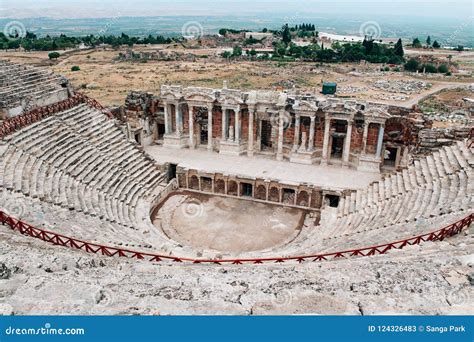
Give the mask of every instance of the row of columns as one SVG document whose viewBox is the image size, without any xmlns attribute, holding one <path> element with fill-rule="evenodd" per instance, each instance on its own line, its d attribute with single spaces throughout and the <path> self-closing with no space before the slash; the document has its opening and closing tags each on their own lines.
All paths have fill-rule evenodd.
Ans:
<svg viewBox="0 0 474 342">
<path fill-rule="evenodd" d="M 234 107 L 226 107 L 222 106 L 222 140 L 225 141 L 240 143 L 241 141 L 241 136 L 242 128 L 241 124 L 242 120 L 242 116 L 240 106 Z M 234 114 L 234 126 L 230 126 L 229 124 L 231 112 L 232 110 Z"/>
<path fill-rule="evenodd" d="M 295 131 L 293 149 L 294 152 L 298 151 L 301 147 L 302 144 L 306 145 L 306 141 L 302 139 L 302 141 L 300 145 L 301 117 L 305 115 L 297 114 L 295 116 Z M 317 118 L 313 115 L 314 116 L 309 116 L 310 120 L 309 138 L 307 142 L 307 145 L 308 146 L 303 146 L 303 150 L 310 152 L 314 151 L 315 124 L 315 119 Z"/>
<path fill-rule="evenodd" d="M 222 106 L 222 141 L 226 141 L 240 143 L 242 129 L 241 125 L 242 117 L 240 106 L 234 107 L 228 107 Z M 195 108 L 203 107 L 208 109 L 208 136 L 207 149 L 212 151 L 213 104 L 191 104 L 189 107 L 189 145 L 191 149 L 196 147 L 194 136 L 194 112 Z M 175 108 L 175 123 L 176 129 L 175 134 L 181 137 L 184 131 L 183 126 L 183 115 L 181 103 L 164 104 L 165 124 L 165 134 L 172 134 L 171 109 L 172 104 Z M 329 143 L 330 137 L 331 117 L 326 117 L 325 120 L 321 165 L 327 165 L 329 158 Z M 280 108 L 279 112 L 278 129 L 277 160 L 283 160 L 283 143 L 285 110 Z M 256 107 L 249 107 L 248 152 L 249 157 L 254 155 L 254 122 L 256 111 Z M 348 165 L 350 156 L 350 150 L 353 120 L 347 120 L 347 129 L 344 144 L 342 161 L 343 165 Z M 304 150 L 310 152 L 314 151 L 315 127 L 315 121 L 316 117 L 313 115 L 308 115 L 310 119 L 309 137 L 307 142 L 307 146 L 303 146 Z M 297 113 L 295 117 L 295 131 L 293 147 L 293 152 L 297 152 L 300 147 L 300 141 L 301 119 L 304 115 Z M 380 158 L 383 144 L 384 127 L 384 123 L 379 123 L 379 127 L 376 154 L 376 158 Z M 370 122 L 366 122 L 364 126 L 362 146 L 362 155 L 366 155 L 366 150 L 368 133 L 368 129 Z M 234 126 L 229 126 L 231 111 L 234 113 Z M 233 132 L 233 136 L 229 133 Z"/>
<path fill-rule="evenodd" d="M 378 135 L 377 142 L 376 152 L 375 156 L 376 158 L 380 158 L 383 144 L 384 131 L 385 125 L 382 123 L 378 123 L 379 125 Z M 371 122 L 366 121 L 364 125 L 363 137 L 362 144 L 362 152 L 361 150 L 362 155 L 366 155 L 366 151 L 368 134 L 368 129 Z"/>
</svg>

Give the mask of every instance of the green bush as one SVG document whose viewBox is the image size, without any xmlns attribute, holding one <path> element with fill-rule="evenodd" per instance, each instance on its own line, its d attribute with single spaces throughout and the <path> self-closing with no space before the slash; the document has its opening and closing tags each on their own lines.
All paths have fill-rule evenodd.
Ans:
<svg viewBox="0 0 474 342">
<path fill-rule="evenodd" d="M 416 59 L 412 58 L 407 61 L 404 66 L 406 71 L 410 71 L 415 72 L 419 69 L 419 63 Z"/>
<path fill-rule="evenodd" d="M 71 67 L 71 71 L 74 71 L 72 72 L 76 71 L 80 71 L 80 67 L 78 66 L 73 66 Z"/>
<path fill-rule="evenodd" d="M 449 70 L 446 64 L 442 64 L 438 66 L 438 72 L 441 73 L 447 73 Z"/>
<path fill-rule="evenodd" d="M 424 63 L 423 68 L 426 73 L 437 73 L 438 71 L 438 70 L 435 65 L 428 63 L 429 64 L 425 64 Z"/>
<path fill-rule="evenodd" d="M 60 54 L 57 52 L 52 52 L 48 54 L 49 59 L 56 59 L 60 57 Z"/>
</svg>

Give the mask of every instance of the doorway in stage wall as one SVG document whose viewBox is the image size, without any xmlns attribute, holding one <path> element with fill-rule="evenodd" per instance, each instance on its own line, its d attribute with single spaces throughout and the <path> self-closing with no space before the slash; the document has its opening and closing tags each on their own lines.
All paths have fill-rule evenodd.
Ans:
<svg viewBox="0 0 474 342">
<path fill-rule="evenodd" d="M 252 197 L 252 192 L 253 188 L 252 184 L 246 183 L 241 183 L 241 196 Z"/>
<path fill-rule="evenodd" d="M 206 145 L 207 147 L 208 139 L 208 116 L 207 109 L 205 108 L 199 108 L 196 118 L 197 126 L 197 131 L 199 141 L 198 142 L 199 145 Z"/>
<path fill-rule="evenodd" d="M 271 139 L 272 131 L 272 125 L 270 121 L 268 120 L 262 120 L 261 123 L 261 149 L 263 150 L 267 150 L 272 148 L 272 143 Z"/>
<path fill-rule="evenodd" d="M 398 148 L 394 147 L 386 147 L 384 153 L 384 158 L 383 165 L 386 166 L 391 167 L 395 167 L 397 158 Z"/>
<path fill-rule="evenodd" d="M 176 172 L 177 164 L 170 164 L 168 170 L 168 182 L 173 179 L 176 178 Z"/>
<path fill-rule="evenodd" d="M 332 138 L 331 153 L 331 158 L 337 159 L 341 159 L 342 157 L 344 142 L 344 136 L 336 135 L 335 134 Z"/>
<path fill-rule="evenodd" d="M 200 127 L 200 144 L 203 145 L 207 145 L 208 143 L 208 129 L 207 118 L 205 121 L 201 122 Z"/>
<path fill-rule="evenodd" d="M 163 140 L 165 132 L 165 125 L 162 123 L 157 123 L 157 140 Z"/>
</svg>

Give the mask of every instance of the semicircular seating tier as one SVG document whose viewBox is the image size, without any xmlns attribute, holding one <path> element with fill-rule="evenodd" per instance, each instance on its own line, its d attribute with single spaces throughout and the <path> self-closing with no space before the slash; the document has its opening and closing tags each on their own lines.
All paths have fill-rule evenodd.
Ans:
<svg viewBox="0 0 474 342">
<path fill-rule="evenodd" d="M 2 162 L 0 169 L 0 181 L 4 189 L 21 193 L 26 196 L 102 219 L 128 227 L 135 227 L 137 223 L 137 212 L 140 208 L 139 199 L 148 200 L 160 192 L 166 185 L 165 175 L 161 173 L 157 164 L 140 150 L 135 143 L 129 141 L 115 123 L 99 110 L 86 104 L 82 103 L 37 122 L 18 131 L 4 139 Z"/>
<path fill-rule="evenodd" d="M 5 111 L 9 117 L 15 116 L 38 107 L 44 106 L 67 99 L 72 91 L 68 86 L 68 80 L 60 75 L 54 74 L 51 70 L 25 65 L 10 62 L 10 61 L 0 59 L 0 111 Z"/>
</svg>

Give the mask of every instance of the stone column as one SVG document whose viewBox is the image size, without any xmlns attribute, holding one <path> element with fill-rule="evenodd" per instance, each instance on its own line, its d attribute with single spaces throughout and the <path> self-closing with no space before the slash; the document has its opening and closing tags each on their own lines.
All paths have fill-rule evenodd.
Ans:
<svg viewBox="0 0 474 342">
<path fill-rule="evenodd" d="M 194 149 L 195 148 L 194 135 L 194 124 L 193 120 L 194 106 L 190 105 L 192 106 L 189 106 L 189 142 L 190 148 Z"/>
<path fill-rule="evenodd" d="M 381 158 L 381 152 L 383 143 L 384 129 L 384 124 L 380 124 L 379 128 L 377 145 L 376 154 L 376 158 Z"/>
<path fill-rule="evenodd" d="M 210 105 L 208 107 L 208 140 L 207 149 L 208 151 L 212 151 L 213 150 L 212 137 L 213 119 L 213 107 L 214 106 Z"/>
<path fill-rule="evenodd" d="M 278 139 L 278 144 L 277 155 L 276 159 L 280 161 L 283 160 L 283 143 L 284 123 L 284 119 L 283 121 L 284 113 L 284 109 L 283 109 L 279 111 L 279 116 Z"/>
<path fill-rule="evenodd" d="M 222 109 L 222 140 L 226 140 L 227 136 L 227 109 L 223 108 Z"/>
<path fill-rule="evenodd" d="M 248 136 L 248 150 L 247 152 L 249 157 L 252 157 L 254 153 L 254 149 L 253 145 L 254 141 L 254 137 L 253 133 L 254 129 L 254 116 L 255 108 L 249 108 L 249 117 Z"/>
<path fill-rule="evenodd" d="M 169 115 L 170 115 L 169 111 L 169 107 L 168 103 L 165 103 L 164 106 L 164 114 L 165 130 L 165 134 L 169 134 L 170 132 L 170 124 Z"/>
<path fill-rule="evenodd" d="M 294 135 L 294 139 L 293 152 L 295 152 L 299 149 L 298 148 L 300 137 L 300 114 L 295 114 L 295 122 Z"/>
<path fill-rule="evenodd" d="M 330 118 L 326 116 L 325 119 L 325 126 L 323 142 L 323 147 L 322 154 L 321 165 L 327 165 L 328 163 L 328 154 L 329 140 L 330 130 L 331 120 Z"/>
<path fill-rule="evenodd" d="M 348 119 L 347 123 L 347 127 L 346 136 L 344 141 L 343 158 L 342 165 L 344 166 L 348 166 L 349 162 L 350 152 L 351 139 L 352 131 L 352 121 Z"/>
<path fill-rule="evenodd" d="M 367 139 L 368 135 L 368 128 L 370 123 L 369 122 L 365 122 L 364 125 L 363 135 L 362 144 L 362 151 L 361 153 L 364 157 L 366 154 Z"/>
<path fill-rule="evenodd" d="M 181 106 L 179 103 L 175 103 L 175 116 L 176 132 L 176 136 L 178 136 L 178 137 L 182 135 L 182 115 Z"/>
<path fill-rule="evenodd" d="M 237 109 L 235 109 L 235 142 L 240 143 L 241 139 L 241 112 L 240 107 L 237 107 Z"/>
<path fill-rule="evenodd" d="M 309 139 L 307 151 L 308 151 L 312 152 L 314 149 L 314 145 L 315 127 L 315 116 L 311 116 L 310 119 L 310 126 Z"/>
</svg>

